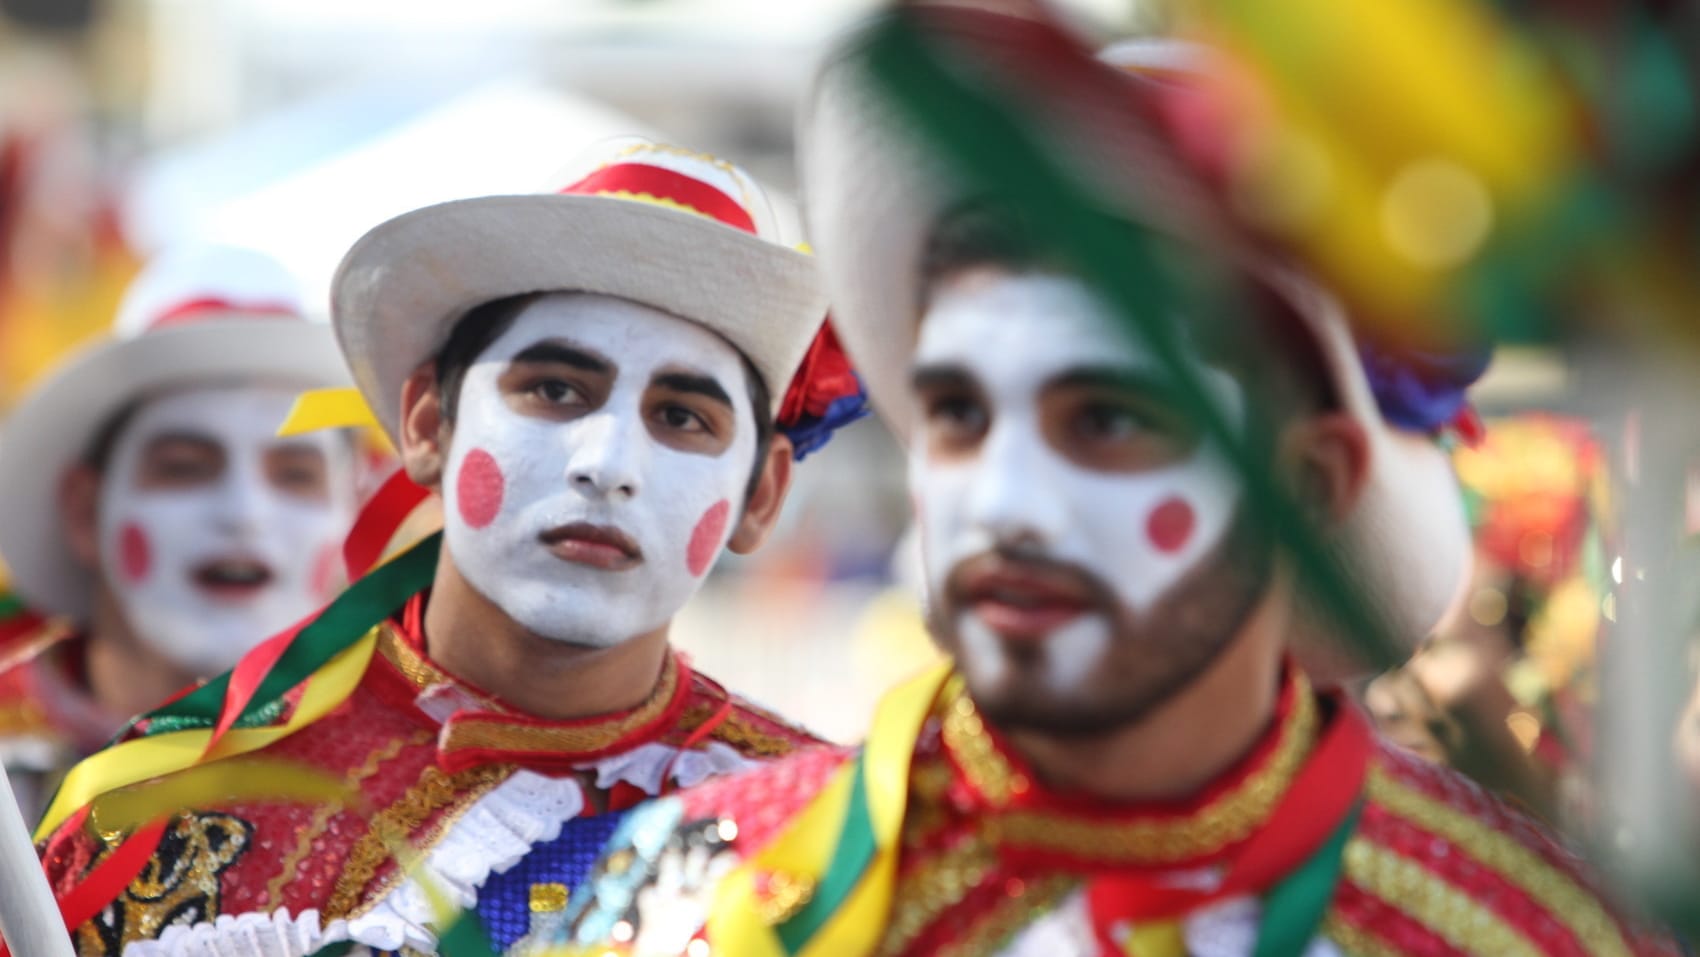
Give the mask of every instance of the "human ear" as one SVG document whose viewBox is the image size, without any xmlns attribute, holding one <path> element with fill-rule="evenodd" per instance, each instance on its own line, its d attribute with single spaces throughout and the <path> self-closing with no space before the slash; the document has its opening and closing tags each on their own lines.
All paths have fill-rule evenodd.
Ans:
<svg viewBox="0 0 1700 957">
<path fill-rule="evenodd" d="M 399 453 L 403 467 L 412 481 L 421 486 L 439 491 L 443 472 L 450 429 L 443 416 L 441 392 L 433 364 L 428 361 L 416 369 L 403 383 L 402 390 Z"/>
<path fill-rule="evenodd" d="M 737 554 L 748 554 L 759 548 L 771 532 L 778 519 L 792 480 L 793 445 L 785 435 L 775 435 L 771 442 L 758 479 L 728 543 L 728 549 Z"/>
<path fill-rule="evenodd" d="M 1315 520 L 1326 525 L 1337 525 L 1350 513 L 1362 494 L 1369 475 L 1371 448 L 1368 434 L 1358 421 L 1345 412 L 1330 412 L 1295 420 L 1284 432 L 1279 453 L 1289 475 L 1293 476 L 1293 491 L 1300 507 Z"/>
<path fill-rule="evenodd" d="M 98 502 L 102 475 L 90 465 L 78 464 L 67 470 L 62 477 L 58 490 L 57 503 L 68 547 L 76 561 L 87 569 L 92 570 L 99 568 Z"/>
</svg>

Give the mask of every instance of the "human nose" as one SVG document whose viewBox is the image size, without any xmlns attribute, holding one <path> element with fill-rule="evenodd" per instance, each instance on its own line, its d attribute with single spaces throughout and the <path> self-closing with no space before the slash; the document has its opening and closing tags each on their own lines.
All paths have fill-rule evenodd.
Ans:
<svg viewBox="0 0 1700 957">
<path fill-rule="evenodd" d="M 1045 480 L 1048 458 L 1029 424 L 1006 418 L 994 425 L 973 468 L 974 474 L 967 492 L 968 519 L 1000 546 L 1018 547 L 1049 546 L 1063 535 L 1066 518 L 1058 497 Z"/>
<path fill-rule="evenodd" d="M 630 499 L 639 493 L 643 462 L 642 444 L 616 415 L 600 414 L 579 423 L 567 468 L 567 482 L 581 493 L 592 497 Z"/>
</svg>

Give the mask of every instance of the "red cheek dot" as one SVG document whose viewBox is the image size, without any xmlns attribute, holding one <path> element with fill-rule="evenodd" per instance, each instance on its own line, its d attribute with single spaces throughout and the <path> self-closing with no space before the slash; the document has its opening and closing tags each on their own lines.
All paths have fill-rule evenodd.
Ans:
<svg viewBox="0 0 1700 957">
<path fill-rule="evenodd" d="M 321 600 L 330 599 L 340 580 L 341 549 L 333 542 L 323 545 L 314 560 L 310 574 L 310 587 L 314 596 Z"/>
<path fill-rule="evenodd" d="M 457 479 L 456 493 L 457 507 L 464 522 L 471 528 L 481 529 L 493 522 L 501 509 L 505 486 L 505 479 L 494 457 L 484 449 L 473 449 L 463 460 Z"/>
<path fill-rule="evenodd" d="M 1157 507 L 1149 516 L 1146 531 L 1151 542 L 1159 551 L 1171 553 L 1180 550 L 1190 538 L 1195 522 L 1194 510 L 1184 501 L 1177 498 L 1170 498 Z"/>
<path fill-rule="evenodd" d="M 711 506 L 698 521 L 692 533 L 687 550 L 687 566 L 691 575 L 700 576 L 705 573 L 717 552 L 728 520 L 730 508 L 728 501 L 723 499 Z"/>
<path fill-rule="evenodd" d="M 140 582 L 148 576 L 151 568 L 151 546 L 146 534 L 141 527 L 132 522 L 124 525 L 120 531 L 118 544 L 120 569 L 127 580 L 133 583 Z"/>
</svg>

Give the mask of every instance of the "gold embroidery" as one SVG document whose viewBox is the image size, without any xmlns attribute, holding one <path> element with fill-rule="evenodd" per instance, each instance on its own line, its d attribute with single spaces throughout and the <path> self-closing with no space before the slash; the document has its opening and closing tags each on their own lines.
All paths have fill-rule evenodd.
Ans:
<svg viewBox="0 0 1700 957">
<path fill-rule="evenodd" d="M 1563 923 L 1591 954 L 1607 957 L 1629 957 L 1630 950 L 1615 923 L 1597 899 L 1519 842 L 1444 804 L 1398 783 L 1378 766 L 1371 769 L 1367 786 L 1368 798 L 1386 810 L 1453 844 L 1457 850 L 1497 873 L 1542 906 L 1552 918 Z"/>
<path fill-rule="evenodd" d="M 1053 876 L 1023 883 L 1016 892 L 1012 893 L 970 927 L 965 934 L 940 948 L 933 957 L 977 957 L 997 953 L 1016 932 L 1051 909 L 1076 886 L 1076 878 L 1062 876 Z"/>
<path fill-rule="evenodd" d="M 1012 795 L 1023 792 L 1030 786 L 1024 775 L 1014 771 L 998 751 L 972 701 L 966 693 L 964 683 L 960 675 L 952 675 L 947 682 L 940 698 L 947 703 L 941 729 L 943 742 L 959 761 L 968 780 L 984 795 L 998 805 L 1006 804 Z"/>
<path fill-rule="evenodd" d="M 443 750 L 482 749 L 509 751 L 592 752 L 610 748 L 633 731 L 657 720 L 673 702 L 679 680 L 676 658 L 668 655 L 659 682 L 646 701 L 635 709 L 600 720 L 592 720 L 579 724 L 528 725 L 485 722 L 462 723 L 451 720 L 443 729 Z"/>
<path fill-rule="evenodd" d="M 769 926 L 776 926 L 797 913 L 812 899 L 817 888 L 817 882 L 810 877 L 778 871 L 768 871 L 759 875 L 756 897 L 756 906 L 760 919 Z"/>
<path fill-rule="evenodd" d="M 439 669 L 398 635 L 393 625 L 387 621 L 380 624 L 377 645 L 378 652 L 398 670 L 416 689 L 421 691 L 435 685 L 454 680 Z"/>
<path fill-rule="evenodd" d="M 1348 924 L 1331 911 L 1325 920 L 1322 929 L 1322 935 L 1351 957 L 1402 957 L 1396 949 L 1369 930 Z"/>
<path fill-rule="evenodd" d="M 372 818 L 369 827 L 350 850 L 329 901 L 321 912 L 326 920 L 349 916 L 360 901 L 360 896 L 383 863 L 390 859 L 392 845 L 408 841 L 419 827 L 436 812 L 455 804 L 468 805 L 492 788 L 510 773 L 510 766 L 496 765 L 476 768 L 449 775 L 434 766 L 427 767 L 417 782 L 396 802 Z"/>
<path fill-rule="evenodd" d="M 899 879 L 894 890 L 891 917 L 878 951 L 882 955 L 901 954 L 920 933 L 949 908 L 961 902 L 968 893 L 982 882 L 995 863 L 995 856 L 986 844 L 972 837 L 966 841 L 919 864 Z"/>
<path fill-rule="evenodd" d="M 1075 818 L 1035 811 L 1014 811 L 988 816 L 982 831 L 991 842 L 1043 848 L 1102 861 L 1148 865 L 1178 862 L 1217 852 L 1250 836 L 1273 810 L 1310 753 L 1317 733 L 1318 712 L 1307 681 L 1300 674 L 1295 680 L 1295 706 L 1266 765 L 1251 773 L 1240 785 L 1196 813 L 1180 819 L 1151 819 L 1120 822 Z M 976 749 L 976 757 L 962 760 L 965 774 L 984 794 L 1010 793 L 1008 762 L 992 747 L 989 736 L 981 734 L 962 742 Z M 972 705 L 965 694 L 952 703 L 945 722 L 947 746 L 958 749 L 948 729 Z M 958 722 L 958 735 L 967 734 L 967 726 Z"/>
<path fill-rule="evenodd" d="M 118 954 L 130 941 L 154 939 L 168 923 L 210 921 L 220 912 L 220 875 L 247 850 L 253 829 L 249 823 L 224 813 L 189 813 L 172 820 L 152 857 L 119 897 L 76 930 L 77 951 L 84 954 Z"/>
<path fill-rule="evenodd" d="M 1489 908 L 1472 899 L 1468 894 L 1434 875 L 1417 862 L 1359 837 L 1349 841 L 1345 853 L 1345 875 L 1352 883 L 1423 924 L 1453 946 L 1465 952 L 1490 957 L 1539 957 L 1541 950 Z"/>
<path fill-rule="evenodd" d="M 569 901 L 569 891 L 565 884 L 556 882 L 545 882 L 531 885 L 528 898 L 528 910 L 533 913 L 554 913 L 564 911 Z"/>
<path fill-rule="evenodd" d="M 283 888 L 295 879 L 300 865 L 311 851 L 312 843 L 327 827 L 331 818 L 345 809 L 340 804 L 326 803 L 318 806 L 308 824 L 299 830 L 294 848 L 284 857 L 279 870 L 267 885 L 267 899 L 275 905 L 281 905 Z M 423 744 L 432 738 L 428 732 L 418 731 L 405 738 L 395 738 L 369 754 L 364 763 L 350 774 L 348 783 L 351 789 L 357 790 L 360 783 L 373 776 L 382 764 L 396 757 L 405 746 Z"/>
<path fill-rule="evenodd" d="M 798 746 L 794 740 L 762 730 L 739 714 L 734 712 L 712 732 L 712 738 L 730 745 L 744 755 L 766 758 L 783 756 L 794 752 Z M 691 723 L 685 722 L 684 727 L 692 727 Z"/>
</svg>

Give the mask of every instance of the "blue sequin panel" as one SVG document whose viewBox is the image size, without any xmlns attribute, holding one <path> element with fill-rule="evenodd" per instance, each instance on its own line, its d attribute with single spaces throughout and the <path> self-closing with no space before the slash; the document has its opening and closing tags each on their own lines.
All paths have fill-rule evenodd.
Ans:
<svg viewBox="0 0 1700 957">
<path fill-rule="evenodd" d="M 530 889 L 536 883 L 562 883 L 576 894 L 625 813 L 614 812 L 595 816 L 575 818 L 563 825 L 561 833 L 555 840 L 534 845 L 528 854 L 507 871 L 490 876 L 479 891 L 476 911 L 496 951 L 505 952 L 527 933 L 530 926 Z"/>
</svg>

